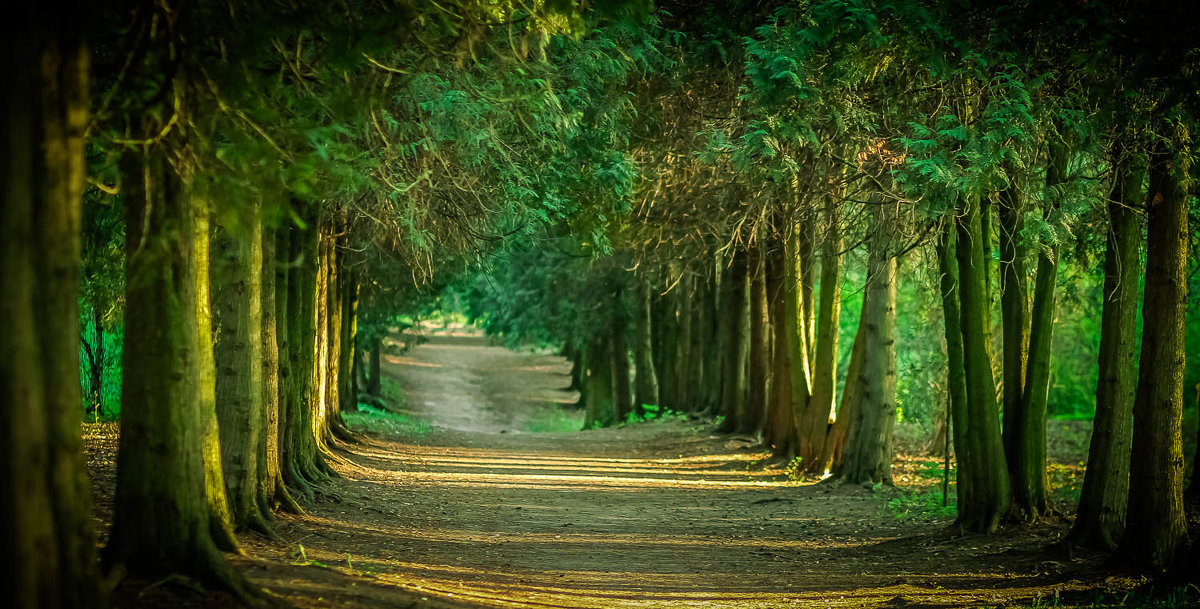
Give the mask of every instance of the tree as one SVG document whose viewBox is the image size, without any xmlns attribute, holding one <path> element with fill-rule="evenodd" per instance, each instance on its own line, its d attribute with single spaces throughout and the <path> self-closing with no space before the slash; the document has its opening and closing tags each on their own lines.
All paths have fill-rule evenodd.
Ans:
<svg viewBox="0 0 1200 609">
<path fill-rule="evenodd" d="M 1118 138 L 1111 155 L 1114 172 L 1112 190 L 1107 207 L 1109 224 L 1106 241 L 1103 293 L 1104 297 L 1099 358 L 1099 376 L 1096 388 L 1096 412 L 1083 485 L 1076 518 L 1068 537 L 1072 542 L 1105 550 L 1114 550 L 1124 530 L 1125 514 L 1128 499 L 1132 417 L 1136 383 L 1137 338 L 1136 334 L 1137 286 L 1141 271 L 1140 251 L 1141 219 L 1135 207 L 1142 199 L 1142 186 L 1145 176 L 1145 157 Z"/>
<path fill-rule="evenodd" d="M 107 603 L 101 594 L 93 537 L 90 499 L 80 437 L 80 391 L 78 365 L 79 329 L 77 266 L 79 262 L 82 195 L 84 184 L 83 135 L 87 120 L 88 54 L 84 37 L 85 15 L 82 6 L 53 7 L 24 4 L 9 11 L 11 31 L 0 43 L 7 60 L 4 70 L 5 91 L 0 94 L 0 119 L 5 137 L 0 149 L 0 277 L 0 408 L 6 420 L 7 435 L 3 443 L 5 467 L 0 477 L 0 517 L 4 553 L 16 559 L 2 578 L 11 606 L 21 609 L 40 607 L 104 607 Z"/>
<path fill-rule="evenodd" d="M 1143 335 L 1136 393 L 1133 409 L 1132 461 L 1125 533 L 1120 543 L 1123 552 L 1130 558 L 1161 569 L 1170 566 L 1187 539 L 1183 513 L 1183 461 L 1181 431 L 1187 291 L 1186 273 L 1188 245 L 1187 187 L 1189 160 L 1185 153 L 1172 151 L 1159 141 L 1150 156 L 1149 185 L 1147 200 L 1147 233 L 1154 236 L 1155 246 L 1148 248 L 1143 309 Z"/>
</svg>

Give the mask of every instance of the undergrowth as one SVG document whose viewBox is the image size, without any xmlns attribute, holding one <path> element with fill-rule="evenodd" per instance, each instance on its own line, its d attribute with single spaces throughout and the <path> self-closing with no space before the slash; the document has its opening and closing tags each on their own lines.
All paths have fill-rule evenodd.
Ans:
<svg viewBox="0 0 1200 609">
<path fill-rule="evenodd" d="M 343 417 L 346 423 L 351 429 L 411 437 L 419 437 L 429 434 L 434 428 L 426 421 L 413 418 L 406 415 L 391 412 L 363 403 L 358 403 L 358 412 L 344 412 Z"/>
</svg>

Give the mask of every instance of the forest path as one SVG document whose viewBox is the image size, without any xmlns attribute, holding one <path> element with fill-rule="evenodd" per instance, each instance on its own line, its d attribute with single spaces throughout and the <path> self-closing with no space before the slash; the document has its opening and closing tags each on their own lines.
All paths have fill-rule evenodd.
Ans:
<svg viewBox="0 0 1200 609">
<path fill-rule="evenodd" d="M 1016 536 L 952 537 L 945 534 L 946 521 L 901 522 L 886 510 L 888 491 L 788 483 L 780 470 L 757 464 L 766 457 L 742 440 L 712 435 L 707 427 L 677 419 L 588 432 L 528 433 L 521 428 L 575 397 L 566 391 L 568 365 L 559 357 L 507 351 L 468 333 L 436 334 L 404 356 L 387 356 L 385 373 L 402 383 L 408 395 L 407 415 L 432 421 L 436 427 L 401 436 L 377 436 L 339 453 L 338 470 L 346 479 L 334 482 L 339 501 L 318 501 L 304 518 L 287 518 L 279 527 L 289 549 L 263 542 L 250 552 L 260 558 L 247 570 L 256 581 L 302 607 L 560 607 L 564 608 L 675 607 L 935 607 L 986 606 L 1104 585 L 1066 558 L 1047 566 L 1044 554 L 1033 551 L 1058 533 L 1059 527 L 1031 528 Z"/>
</svg>

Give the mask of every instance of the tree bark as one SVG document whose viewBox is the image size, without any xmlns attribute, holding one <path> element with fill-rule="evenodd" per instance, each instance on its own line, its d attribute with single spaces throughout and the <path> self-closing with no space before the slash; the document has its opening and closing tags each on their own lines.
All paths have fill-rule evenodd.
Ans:
<svg viewBox="0 0 1200 609">
<path fill-rule="evenodd" d="M 840 470 L 840 481 L 849 484 L 891 484 L 892 436 L 896 415 L 895 387 L 896 383 L 895 323 L 896 319 L 896 259 L 889 254 L 891 220 L 883 206 L 876 205 L 872 212 L 875 217 L 874 235 L 870 238 L 871 249 L 867 269 L 868 282 L 861 322 L 865 327 L 861 371 L 855 380 L 860 391 L 855 423 L 849 435 Z"/>
<path fill-rule="evenodd" d="M 649 284 L 645 281 L 638 282 L 635 355 L 636 375 L 636 388 L 634 406 L 635 413 L 639 416 L 643 415 L 643 405 L 659 405 L 659 388 L 653 354 L 654 354 L 651 298 Z"/>
<path fill-rule="evenodd" d="M 750 347 L 749 318 L 749 271 L 746 251 L 738 249 L 734 254 L 729 271 L 729 306 L 726 314 L 729 318 L 725 328 L 728 333 L 729 356 L 724 360 L 722 393 L 720 410 L 725 418 L 720 428 L 723 432 L 732 432 L 740 429 L 747 389 L 747 365 Z"/>
<path fill-rule="evenodd" d="M 622 303 L 621 291 L 619 289 L 614 296 L 614 315 L 611 327 L 611 339 L 612 345 L 611 356 L 613 375 L 613 388 L 615 422 L 623 422 L 633 410 L 633 398 L 631 390 L 632 380 L 628 345 L 626 336 L 628 324 Z"/>
<path fill-rule="evenodd" d="M 372 342 L 368 355 L 369 363 L 367 394 L 374 396 L 381 395 L 381 341 L 377 340 Z"/>
<path fill-rule="evenodd" d="M 91 499 L 80 437 L 79 312 L 77 277 L 81 244 L 82 193 L 85 177 L 83 135 L 87 120 L 87 86 L 88 58 L 80 6 L 28 5 L 6 11 L 11 29 L 0 41 L 6 62 L 3 68 L 5 87 L 0 92 L 0 244 L 0 408 L 6 431 L 0 449 L 5 464 L 0 477 L 0 546 L 11 559 L 0 580 L 10 607 L 24 609 L 47 607 L 103 607 L 107 604 L 100 587 L 92 528 Z"/>
<path fill-rule="evenodd" d="M 105 554 L 109 565 L 122 564 L 129 573 L 147 576 L 182 573 L 242 591 L 240 578 L 218 552 L 218 545 L 228 543 L 220 504 L 225 500 L 216 425 L 210 315 L 208 311 L 208 228 L 206 204 L 187 188 L 159 148 L 147 145 L 126 153 L 122 161 L 123 188 L 127 196 L 126 243 L 126 316 L 138 322 L 125 325 L 123 355 L 122 418 L 113 527 Z"/>
<path fill-rule="evenodd" d="M 740 425 L 739 430 L 744 433 L 761 433 L 765 420 L 770 392 L 770 369 L 771 363 L 770 322 L 764 259 L 761 244 L 754 244 L 748 252 L 748 267 L 751 273 L 750 294 L 750 335 L 748 381 L 748 395 L 744 410 L 739 416 Z"/>
<path fill-rule="evenodd" d="M 835 420 L 838 336 L 841 304 L 841 254 L 842 242 L 833 197 L 826 202 L 826 233 L 821 249 L 820 309 L 818 313 L 815 354 L 812 361 L 813 387 L 800 429 L 802 464 L 806 473 L 821 474 L 830 466 L 825 458 L 825 445 L 832 430 L 830 422 Z"/>
<path fill-rule="evenodd" d="M 967 433 L 971 456 L 976 459 L 972 474 L 971 505 L 959 505 L 961 525 L 967 530 L 975 532 L 992 532 L 1011 506 L 1011 491 L 1003 447 L 988 337 L 990 321 L 987 304 L 985 246 L 981 225 L 980 206 L 976 200 L 964 199 L 958 217 L 956 252 L 958 269 L 958 288 L 962 328 L 968 426 Z"/>
<path fill-rule="evenodd" d="M 615 419 L 611 349 L 611 337 L 605 332 L 592 338 L 585 355 L 586 374 L 584 391 L 585 405 L 585 415 L 584 428 L 605 427 L 613 424 Z"/>
<path fill-rule="evenodd" d="M 1186 179 L 1189 167 L 1160 147 L 1150 157 L 1150 188 L 1147 200 L 1148 234 L 1153 236 L 1155 246 L 1148 248 L 1143 307 L 1143 335 L 1134 410 L 1131 471 L 1126 529 L 1120 544 L 1123 554 L 1133 560 L 1159 568 L 1169 567 L 1186 540 L 1182 495 L 1184 461 L 1182 451 L 1181 427 L 1184 368 L 1184 341 L 1186 324 L 1188 228 Z"/>
<path fill-rule="evenodd" d="M 800 350 L 797 323 L 796 285 L 794 279 L 795 262 L 786 244 L 790 239 L 779 244 L 767 253 L 766 268 L 766 286 L 770 299 L 770 312 L 774 334 L 774 351 L 772 355 L 772 383 L 764 437 L 776 457 L 789 457 L 794 454 L 796 445 L 796 433 L 794 412 L 793 358 Z"/>
<path fill-rule="evenodd" d="M 213 230 L 211 242 L 212 252 L 211 268 L 215 322 L 214 326 L 215 394 L 222 466 L 233 525 L 240 528 L 252 525 L 265 530 L 259 508 L 259 471 L 258 452 L 260 436 L 265 434 L 266 413 L 263 403 L 262 362 L 262 235 L 259 202 L 252 202 L 221 216 L 226 220 Z"/>
<path fill-rule="evenodd" d="M 1135 208 L 1140 199 L 1145 172 L 1144 158 L 1124 149 L 1119 144 L 1113 160 L 1114 186 L 1108 206 L 1109 224 L 1105 262 L 1104 300 L 1102 313 L 1098 380 L 1096 392 L 1096 411 L 1084 480 L 1075 522 L 1068 537 L 1073 543 L 1103 550 L 1114 550 L 1123 532 L 1128 498 L 1133 405 L 1136 386 L 1137 337 L 1136 332 L 1137 288 L 1140 275 L 1141 220 Z"/>
<path fill-rule="evenodd" d="M 956 497 L 958 510 L 957 523 L 961 528 L 970 528 L 977 523 L 975 511 L 979 509 L 973 492 L 973 483 L 978 477 L 978 458 L 975 454 L 968 433 L 969 416 L 960 300 L 958 260 L 956 256 L 957 244 L 957 230 L 954 219 L 947 219 L 937 245 L 937 253 L 939 264 L 939 289 L 943 308 L 944 332 L 947 349 L 947 398 L 949 402 L 951 434 L 957 463 Z"/>
<path fill-rule="evenodd" d="M 1029 325 L 1027 291 L 1028 280 L 1025 265 L 1026 248 L 1021 241 L 1021 232 L 1024 226 L 1022 206 L 1014 183 L 1000 193 L 999 219 L 1000 223 L 1000 277 L 1003 344 L 1003 435 L 1009 468 L 1013 470 L 1017 468 L 1015 457 L 1018 452 L 1017 441 L 1020 426 L 1029 343 Z M 1009 171 L 1010 179 L 1015 180 L 1013 172 Z"/>
</svg>

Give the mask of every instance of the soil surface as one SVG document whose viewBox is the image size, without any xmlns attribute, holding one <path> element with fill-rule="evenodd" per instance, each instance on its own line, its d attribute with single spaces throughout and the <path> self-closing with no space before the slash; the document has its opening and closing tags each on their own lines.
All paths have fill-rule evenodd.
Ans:
<svg viewBox="0 0 1200 609">
<path fill-rule="evenodd" d="M 1007 606 L 1076 598 L 1088 605 L 1100 589 L 1127 588 L 1139 583 L 1132 578 L 1104 577 L 1100 556 L 1069 554 L 1053 545 L 1065 530 L 1059 522 L 1016 528 L 994 536 L 958 536 L 944 517 L 899 518 L 887 505 L 904 491 L 791 481 L 750 438 L 713 434 L 711 422 L 675 418 L 594 431 L 530 432 L 546 421 L 564 421 L 561 408 L 576 401 L 567 387 L 569 366 L 560 356 L 508 351 L 467 330 L 433 332 L 409 353 L 385 356 L 385 373 L 399 383 L 407 397 L 395 407 L 407 420 L 431 424 L 364 434 L 360 444 L 340 447 L 330 462 L 343 478 L 331 480 L 303 516 L 281 516 L 274 524 L 281 541 L 243 535 L 247 556 L 233 558 L 250 579 L 276 598 L 298 607 L 560 607 L 564 608 L 675 607 L 922 607 Z M 191 584 L 168 581 L 127 585 L 117 597 L 123 605 L 220 606 L 227 600 L 190 592 Z M 90 425 L 88 442 L 102 536 L 110 503 L 115 426 Z M 899 457 L 897 479 L 910 475 L 916 461 Z"/>
</svg>

